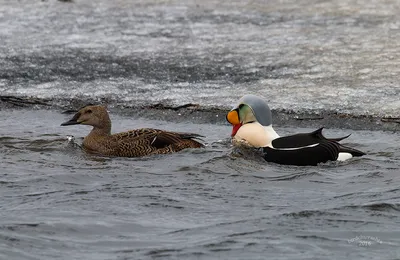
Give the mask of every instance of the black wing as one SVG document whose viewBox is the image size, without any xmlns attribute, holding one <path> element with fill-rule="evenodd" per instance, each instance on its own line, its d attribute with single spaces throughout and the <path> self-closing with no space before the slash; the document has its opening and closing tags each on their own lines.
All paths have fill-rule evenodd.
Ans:
<svg viewBox="0 0 400 260">
<path fill-rule="evenodd" d="M 290 149 L 278 149 L 267 147 L 263 148 L 264 155 L 264 159 L 269 162 L 287 165 L 296 165 L 300 166 L 313 165 L 329 161 L 335 161 L 338 157 L 340 149 L 340 145 L 338 143 L 329 141 L 322 141 L 313 146 L 308 146 L 300 148 Z"/>
<path fill-rule="evenodd" d="M 319 128 L 319 129 L 313 132 L 309 133 L 302 133 L 275 139 L 272 142 L 273 147 L 278 148 L 290 148 L 303 147 L 319 143 L 322 141 L 332 141 L 336 142 L 344 139 L 348 137 L 348 136 L 338 138 L 328 139 L 323 136 L 322 132 L 323 128 Z"/>
</svg>

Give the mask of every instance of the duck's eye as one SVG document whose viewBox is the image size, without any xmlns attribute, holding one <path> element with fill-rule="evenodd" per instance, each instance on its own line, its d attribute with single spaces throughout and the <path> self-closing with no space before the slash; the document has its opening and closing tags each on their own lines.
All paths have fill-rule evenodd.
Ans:
<svg viewBox="0 0 400 260">
<path fill-rule="evenodd" d="M 238 108 L 241 109 L 244 105 L 245 104 L 240 104 Z"/>
<path fill-rule="evenodd" d="M 90 109 L 85 112 L 88 114 L 92 113 L 92 109 L 91 111 Z"/>
</svg>

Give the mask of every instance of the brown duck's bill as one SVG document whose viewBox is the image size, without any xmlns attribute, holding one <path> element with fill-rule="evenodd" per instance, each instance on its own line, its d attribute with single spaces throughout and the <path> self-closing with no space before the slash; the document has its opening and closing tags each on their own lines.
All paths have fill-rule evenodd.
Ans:
<svg viewBox="0 0 400 260">
<path fill-rule="evenodd" d="M 70 120 L 65 122 L 60 125 L 63 126 L 74 125 L 81 124 L 81 122 L 79 122 L 73 119 Z"/>
<path fill-rule="evenodd" d="M 61 126 L 65 126 L 72 125 L 80 124 L 83 122 L 78 122 L 78 118 L 80 117 L 80 113 L 76 113 L 78 114 L 75 114 L 73 118 L 68 121 L 65 122 L 61 124 Z"/>
</svg>

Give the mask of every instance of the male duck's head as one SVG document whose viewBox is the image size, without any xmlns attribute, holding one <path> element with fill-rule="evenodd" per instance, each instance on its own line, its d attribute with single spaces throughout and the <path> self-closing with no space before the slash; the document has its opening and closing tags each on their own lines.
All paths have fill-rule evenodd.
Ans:
<svg viewBox="0 0 400 260">
<path fill-rule="evenodd" d="M 272 123 L 272 115 L 267 103 L 261 98 L 251 94 L 249 94 L 244 96 L 240 99 L 235 107 L 227 114 L 226 118 L 229 123 L 233 125 L 233 128 L 231 136 L 234 136 L 242 125 L 249 123 L 257 122 L 263 126 L 270 126 Z"/>
<path fill-rule="evenodd" d="M 73 117 L 72 119 L 61 124 L 61 126 L 75 125 L 79 124 L 88 125 L 92 126 L 96 128 L 109 128 L 111 127 L 111 123 L 107 110 L 104 106 L 96 105 L 87 105 L 79 110 Z"/>
</svg>

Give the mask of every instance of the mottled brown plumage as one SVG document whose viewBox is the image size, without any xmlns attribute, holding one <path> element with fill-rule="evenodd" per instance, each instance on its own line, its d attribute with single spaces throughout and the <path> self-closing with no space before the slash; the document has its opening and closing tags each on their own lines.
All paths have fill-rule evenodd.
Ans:
<svg viewBox="0 0 400 260">
<path fill-rule="evenodd" d="M 204 146 L 193 138 L 201 138 L 200 134 L 172 132 L 156 129 L 146 128 L 133 130 L 115 134 L 111 134 L 111 121 L 105 107 L 96 105 L 90 105 L 82 108 L 76 113 L 72 119 L 60 125 L 65 126 L 79 124 L 89 125 L 93 126 L 92 131 L 83 139 L 83 148 L 89 152 L 108 156 L 135 157 L 158 154 L 166 154 L 176 152 L 186 148 L 199 148 Z"/>
</svg>

